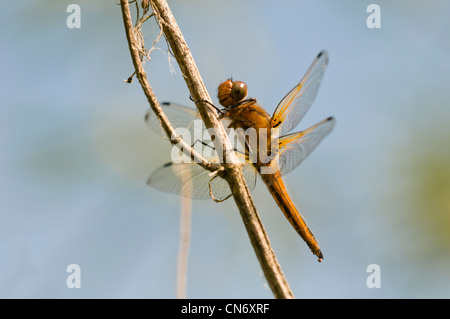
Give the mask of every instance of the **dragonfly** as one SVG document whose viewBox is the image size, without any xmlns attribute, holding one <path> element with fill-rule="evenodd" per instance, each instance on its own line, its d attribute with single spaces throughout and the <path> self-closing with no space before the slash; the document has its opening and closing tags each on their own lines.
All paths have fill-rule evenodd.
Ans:
<svg viewBox="0 0 450 319">
<path fill-rule="evenodd" d="M 271 117 L 255 98 L 247 98 L 248 88 L 244 82 L 228 79 L 218 86 L 218 99 L 222 109 L 214 107 L 227 130 L 255 130 L 256 138 L 250 139 L 248 135 L 238 134 L 236 153 L 243 162 L 243 174 L 249 190 L 254 190 L 258 174 L 286 218 L 295 230 L 306 243 L 314 255 L 318 257 L 319 262 L 323 260 L 323 254 L 315 237 L 289 195 L 281 177 L 298 166 L 333 128 L 335 123 L 334 117 L 330 117 L 302 131 L 290 133 L 299 123 L 314 102 L 328 62 L 328 55 L 326 51 L 320 51 L 302 79 L 279 103 Z M 148 181 L 149 185 L 159 190 L 180 195 L 185 197 L 205 199 L 212 198 L 217 201 L 226 200 L 232 193 L 226 181 L 218 175 L 212 177 L 212 173 L 191 161 L 176 161 L 167 163 L 152 173 Z M 180 135 L 190 137 L 189 141 L 194 146 L 199 146 L 212 152 L 208 159 L 213 163 L 221 161 L 215 152 L 211 136 L 204 133 L 206 129 L 196 110 L 182 105 L 166 102 L 161 106 L 174 127 L 181 128 Z M 160 135 L 164 134 L 154 113 L 150 110 L 144 118 L 152 130 Z"/>
</svg>

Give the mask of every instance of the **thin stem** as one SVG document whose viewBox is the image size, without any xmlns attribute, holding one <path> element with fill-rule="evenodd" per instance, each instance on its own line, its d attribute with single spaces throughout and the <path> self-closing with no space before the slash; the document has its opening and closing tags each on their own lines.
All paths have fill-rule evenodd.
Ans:
<svg viewBox="0 0 450 319">
<path fill-rule="evenodd" d="M 192 212 L 192 201 L 190 198 L 180 197 L 180 239 L 178 257 L 177 268 L 176 291 L 176 297 L 179 299 L 185 299 L 186 297 L 187 269 L 188 263 L 189 250 L 190 242 L 191 218 Z"/>
<path fill-rule="evenodd" d="M 146 97 L 153 111 L 156 115 L 163 129 L 173 145 L 179 145 L 185 153 L 193 159 L 197 163 L 206 169 L 213 171 L 218 169 L 217 165 L 214 165 L 208 162 L 204 157 L 199 154 L 176 133 L 170 122 L 165 115 L 147 79 L 139 54 L 139 45 L 136 39 L 136 34 L 133 26 L 129 8 L 127 1 L 122 0 L 121 2 L 123 21 L 124 21 L 125 29 L 132 60 L 136 71 L 136 76 L 140 83 Z"/>
<path fill-rule="evenodd" d="M 154 0 L 150 3 L 158 23 L 163 29 L 166 39 L 177 62 L 194 101 L 197 101 L 196 106 L 207 128 L 215 127 L 215 137 L 214 144 L 217 150 L 223 150 L 223 172 L 219 175 L 227 180 L 247 231 L 251 243 L 275 298 L 294 298 L 280 266 L 272 249 L 267 235 L 259 217 L 242 173 L 242 169 L 237 160 L 225 131 L 215 111 L 210 108 L 211 99 L 202 80 L 190 51 L 176 22 L 165 0 Z M 139 49 L 132 34 L 133 30 L 127 0 L 122 0 L 121 5 L 128 42 L 137 77 L 152 108 L 160 120 L 164 130 L 169 134 L 173 129 L 168 121 L 164 118 L 163 113 L 146 79 L 139 56 Z M 208 166 L 208 162 L 200 164 L 211 171 L 217 170 L 217 167 Z M 199 157 L 193 150 L 189 150 L 191 157 Z"/>
<path fill-rule="evenodd" d="M 229 184 L 234 198 L 239 210 L 253 247 L 268 282 L 276 298 L 293 298 L 293 295 L 285 278 L 281 268 L 272 249 L 267 235 L 259 217 L 243 176 L 240 168 L 224 163 L 224 167 L 226 172 L 223 176 Z M 151 5 L 156 16 L 160 23 L 163 27 L 166 38 L 179 65 L 192 97 L 196 101 L 210 100 L 209 95 L 207 92 L 190 51 L 174 18 L 165 0 L 152 0 Z M 208 105 L 205 103 L 197 103 L 197 107 L 207 127 L 223 128 L 216 116 L 210 116 Z M 224 131 L 224 134 L 216 137 L 215 143 L 216 149 L 227 149 L 224 145 L 229 141 Z"/>
</svg>

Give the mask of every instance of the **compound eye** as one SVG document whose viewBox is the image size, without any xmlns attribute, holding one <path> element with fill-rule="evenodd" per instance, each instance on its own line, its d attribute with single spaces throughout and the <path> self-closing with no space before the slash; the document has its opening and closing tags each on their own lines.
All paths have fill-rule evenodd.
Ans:
<svg viewBox="0 0 450 319">
<path fill-rule="evenodd" d="M 234 81 L 232 86 L 232 90 L 231 93 L 233 98 L 238 102 L 244 99 L 247 95 L 247 86 L 244 82 L 238 81 Z"/>
</svg>

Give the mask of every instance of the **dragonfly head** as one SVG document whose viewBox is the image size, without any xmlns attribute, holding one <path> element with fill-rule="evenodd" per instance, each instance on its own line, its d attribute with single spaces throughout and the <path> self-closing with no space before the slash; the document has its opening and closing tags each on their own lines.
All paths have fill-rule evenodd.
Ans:
<svg viewBox="0 0 450 319">
<path fill-rule="evenodd" d="M 233 81 L 229 79 L 219 85 L 218 90 L 218 98 L 221 105 L 225 107 L 229 107 L 234 105 L 242 101 L 246 98 L 247 94 L 247 86 L 244 82 L 240 81 Z"/>
</svg>

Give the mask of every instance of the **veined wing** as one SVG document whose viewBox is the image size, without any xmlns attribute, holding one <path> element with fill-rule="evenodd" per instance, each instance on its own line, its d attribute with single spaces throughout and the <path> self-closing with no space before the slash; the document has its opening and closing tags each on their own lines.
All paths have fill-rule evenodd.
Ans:
<svg viewBox="0 0 450 319">
<path fill-rule="evenodd" d="M 189 162 L 175 163 L 171 162 L 164 165 L 155 171 L 148 180 L 148 185 L 165 192 L 172 193 L 191 198 L 204 199 L 211 198 L 211 194 L 218 200 L 226 199 L 231 193 L 228 183 L 220 177 L 213 178 L 209 172 L 196 163 Z M 162 104 L 163 111 L 180 136 L 188 143 L 192 145 L 199 141 L 211 147 L 208 153 L 216 154 L 210 136 L 207 132 L 206 128 L 196 110 L 182 105 L 167 102 Z M 158 120 L 152 110 L 149 110 L 145 116 L 145 120 L 151 129 L 157 134 L 163 137 L 167 137 Z M 250 190 L 254 189 L 256 182 L 256 171 L 252 165 L 246 163 L 243 167 L 244 178 Z M 213 156 L 208 156 L 208 161 L 213 163 L 218 162 L 218 158 Z M 245 161 L 245 155 L 240 153 L 236 153 L 243 164 Z M 181 153 L 177 160 L 181 160 L 185 159 Z M 223 122 L 226 128 L 227 119 L 224 119 Z"/>
<path fill-rule="evenodd" d="M 272 117 L 272 127 L 280 129 L 278 136 L 282 136 L 289 132 L 297 126 L 300 121 L 304 116 L 314 101 L 316 96 L 328 62 L 328 55 L 326 51 L 322 51 L 318 55 L 298 85 L 297 85 L 280 101 Z"/>
<path fill-rule="evenodd" d="M 167 117 L 176 131 L 176 133 L 183 137 L 184 140 L 191 145 L 195 141 L 194 136 L 201 140 L 206 129 L 206 128 L 199 116 L 198 112 L 194 109 L 179 104 L 167 102 L 160 103 L 164 113 Z M 162 128 L 154 112 L 150 109 L 145 116 L 145 120 L 149 127 L 157 134 L 162 137 L 167 138 L 165 131 Z"/>
<path fill-rule="evenodd" d="M 159 190 L 166 192 L 180 195 L 184 197 L 199 199 L 209 199 L 213 195 L 215 199 L 223 200 L 231 195 L 231 191 L 227 182 L 222 178 L 218 176 L 213 179 L 209 171 L 203 169 L 200 165 L 193 163 L 180 163 L 178 164 L 170 162 L 156 170 L 151 176 L 148 181 L 149 185 Z M 253 190 L 256 184 L 256 170 L 252 165 L 247 164 L 243 166 L 243 174 L 249 190 Z M 211 194 L 210 193 L 210 185 L 211 187 Z"/>
<path fill-rule="evenodd" d="M 325 136 L 331 131 L 334 126 L 335 121 L 333 117 L 330 117 L 303 131 L 283 136 L 279 139 L 279 156 L 278 161 L 279 169 L 282 175 L 288 173 L 299 165 L 312 151 Z"/>
<path fill-rule="evenodd" d="M 164 113 L 171 123 L 174 128 L 176 133 L 182 137 L 185 142 L 192 146 L 196 143 L 200 142 L 205 145 L 209 145 L 209 147 L 213 148 L 213 144 L 209 133 L 200 117 L 199 113 L 195 109 L 178 104 L 169 102 L 164 102 L 160 104 Z M 153 111 L 149 110 L 145 116 L 145 120 L 149 127 L 158 135 L 167 139 L 167 135 L 160 125 L 159 121 Z M 225 118 L 221 120 L 225 128 L 229 125 L 229 119 Z"/>
</svg>

